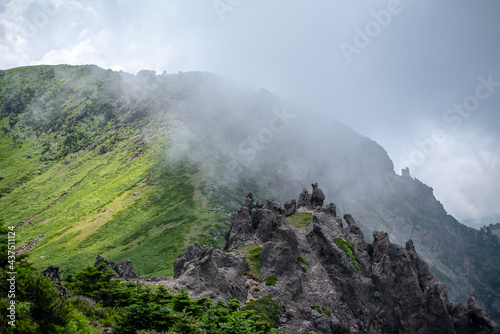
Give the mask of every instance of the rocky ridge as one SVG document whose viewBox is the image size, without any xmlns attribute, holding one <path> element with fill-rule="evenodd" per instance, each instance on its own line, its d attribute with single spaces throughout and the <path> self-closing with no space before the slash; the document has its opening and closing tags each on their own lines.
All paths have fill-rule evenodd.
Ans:
<svg viewBox="0 0 500 334">
<path fill-rule="evenodd" d="M 226 236 L 224 251 L 194 242 L 175 260 L 175 277 L 159 284 L 185 287 L 193 298 L 207 297 L 213 300 L 226 300 L 237 299 L 244 303 L 254 299 L 270 298 L 279 303 L 281 311 L 279 329 L 286 333 L 306 333 L 311 332 L 327 333 L 493 333 L 493 325 L 487 314 L 478 307 L 474 298 L 470 296 L 467 309 L 461 304 L 448 301 L 447 286 L 435 279 L 428 266 L 418 255 L 411 239 L 407 241 L 404 248 L 390 241 L 387 233 L 379 231 L 373 232 L 373 243 L 367 243 L 361 230 L 351 215 L 344 215 L 344 221 L 336 215 L 335 204 L 323 205 L 325 196 L 315 183 L 311 195 L 304 189 L 297 201 L 293 200 L 282 205 L 272 198 L 254 205 L 253 195 L 249 193 L 239 209 L 235 210 L 231 216 L 232 225 Z M 249 260 L 241 250 L 249 246 L 260 250 L 258 268 L 261 278 L 249 273 Z M 293 227 L 286 219 L 295 213 L 310 213 L 313 219 L 303 228 Z"/>
</svg>

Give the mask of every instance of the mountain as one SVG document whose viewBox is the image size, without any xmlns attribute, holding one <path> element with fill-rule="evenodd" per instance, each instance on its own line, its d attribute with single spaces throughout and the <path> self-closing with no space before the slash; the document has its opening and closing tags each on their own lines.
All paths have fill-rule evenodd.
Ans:
<svg viewBox="0 0 500 334">
<path fill-rule="evenodd" d="M 243 303 L 264 303 L 277 300 L 279 330 L 286 333 L 397 333 L 493 333 L 493 326 L 487 315 L 477 307 L 474 297 L 469 299 L 467 311 L 461 303 L 450 303 L 447 296 L 446 286 L 435 279 L 426 263 L 420 259 L 415 250 L 412 240 L 408 240 L 404 248 L 390 242 L 387 233 L 379 231 L 373 232 L 373 243 L 366 243 L 362 232 L 350 214 L 344 215 L 344 221 L 336 215 L 335 205 L 323 205 L 324 193 L 314 184 L 312 194 L 302 192 L 298 201 L 292 200 L 283 206 L 274 199 L 255 205 L 252 193 L 248 194 L 241 207 L 231 214 L 232 225 L 226 237 L 224 252 L 194 242 L 175 262 L 175 280 L 157 283 L 172 286 L 184 286 L 194 296 L 226 301 L 237 299 Z"/>
<path fill-rule="evenodd" d="M 151 71 L 142 71 L 135 75 L 87 66 L 60 65 L 17 68 L 0 72 L 0 211 L 7 224 L 17 226 L 18 253 L 29 251 L 29 258 L 39 269 L 56 264 L 67 274 L 91 264 L 97 254 L 117 262 L 128 257 L 141 276 L 173 276 L 173 261 L 194 241 L 221 249 L 229 225 L 229 213 L 239 207 L 241 198 L 250 190 L 257 199 L 275 198 L 282 203 L 293 197 L 314 180 L 321 184 L 326 197 L 336 204 L 338 214 L 351 214 L 364 234 L 365 242 L 372 244 L 372 231 L 386 231 L 392 243 L 403 245 L 412 238 L 417 253 L 426 261 L 436 278 L 447 285 L 450 300 L 466 303 L 472 295 L 496 322 L 500 321 L 500 239 L 493 234 L 466 227 L 449 215 L 433 194 L 434 190 L 408 174 L 396 175 L 392 162 L 383 148 L 337 121 L 284 100 L 263 89 L 259 91 L 241 89 L 225 79 L 211 73 L 195 72 L 157 75 Z"/>
</svg>

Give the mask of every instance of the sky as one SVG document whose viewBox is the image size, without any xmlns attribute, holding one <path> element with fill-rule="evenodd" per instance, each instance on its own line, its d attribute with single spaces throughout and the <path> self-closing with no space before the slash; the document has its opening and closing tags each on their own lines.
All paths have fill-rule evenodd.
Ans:
<svg viewBox="0 0 500 334">
<path fill-rule="evenodd" d="M 231 80 L 243 88 L 266 89 L 284 98 L 341 121 L 359 133 L 374 140 L 384 147 L 393 161 L 398 174 L 403 167 L 409 167 L 412 175 L 432 187 L 436 196 L 450 213 L 460 220 L 500 214 L 500 50 L 500 0 L 467 1 L 463 0 L 314 1 L 256 0 L 160 1 L 0 0 L 0 69 L 42 64 L 95 64 L 101 67 L 135 73 L 143 69 L 172 73 L 197 70 L 214 72 Z"/>
</svg>

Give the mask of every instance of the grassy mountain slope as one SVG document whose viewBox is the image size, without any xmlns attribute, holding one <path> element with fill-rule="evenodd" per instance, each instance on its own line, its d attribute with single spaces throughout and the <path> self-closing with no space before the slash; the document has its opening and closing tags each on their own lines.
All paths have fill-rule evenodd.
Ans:
<svg viewBox="0 0 500 334">
<path fill-rule="evenodd" d="M 1 73 L 1 104 L 17 93 L 28 96 L 26 100 L 10 109 L 2 108 L 0 140 L 1 149 L 0 164 L 0 211 L 7 224 L 19 226 L 18 241 L 23 242 L 41 235 L 45 236 L 29 256 L 36 266 L 60 265 L 63 270 L 73 271 L 91 263 L 98 253 L 115 260 L 129 257 L 142 275 L 172 275 L 173 261 L 188 243 L 197 239 L 201 242 L 213 244 L 222 243 L 223 236 L 214 241 L 212 234 L 227 221 L 227 216 L 209 207 L 200 190 L 199 172 L 195 163 L 166 156 L 171 132 L 178 130 L 166 120 L 162 123 L 147 117 L 133 117 L 138 113 L 133 105 L 122 114 L 112 111 L 111 102 L 118 98 L 113 90 L 100 89 L 99 84 L 106 81 L 106 87 L 119 87 L 124 79 L 116 73 L 91 67 L 71 67 L 64 66 L 15 69 Z M 93 75 L 85 75 L 90 69 Z"/>
</svg>

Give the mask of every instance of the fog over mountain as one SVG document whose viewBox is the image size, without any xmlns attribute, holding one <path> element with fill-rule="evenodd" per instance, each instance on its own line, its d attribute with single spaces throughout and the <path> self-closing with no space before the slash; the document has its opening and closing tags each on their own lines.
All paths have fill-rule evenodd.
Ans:
<svg viewBox="0 0 500 334">
<path fill-rule="evenodd" d="M 433 187 L 436 196 L 449 212 L 461 220 L 489 217 L 488 223 L 494 223 L 500 213 L 496 194 L 500 191 L 499 113 L 500 101 L 500 20 L 500 2 L 492 0 L 478 2 L 458 1 L 373 1 L 369 3 L 325 2 L 246 1 L 242 0 L 144 2 L 56 0 L 1 1 L 0 11 L 0 69 L 39 64 L 95 64 L 101 67 L 135 73 L 143 69 L 154 70 L 158 73 L 196 70 L 209 71 L 226 77 L 241 87 L 256 90 L 263 88 L 325 116 L 335 118 L 384 147 L 393 161 L 396 172 L 408 166 L 412 175 Z"/>
</svg>

